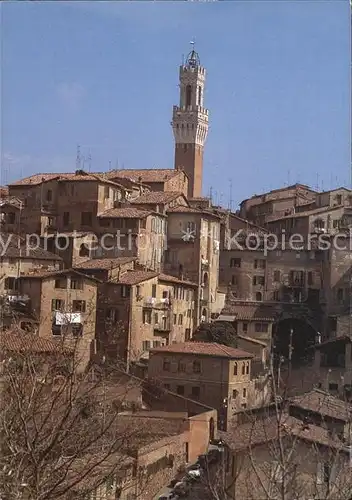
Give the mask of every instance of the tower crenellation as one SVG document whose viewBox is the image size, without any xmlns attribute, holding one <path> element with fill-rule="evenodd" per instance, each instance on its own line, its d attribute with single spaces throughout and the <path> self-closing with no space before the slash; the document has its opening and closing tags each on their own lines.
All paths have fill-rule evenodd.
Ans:
<svg viewBox="0 0 352 500">
<path fill-rule="evenodd" d="M 188 197 L 198 197 L 202 195 L 202 186 L 203 154 L 205 142 L 207 137 L 209 112 L 204 106 L 204 91 L 206 75 L 206 70 L 200 64 L 198 53 L 193 49 L 188 56 L 185 64 L 180 66 L 179 75 L 179 105 L 173 107 L 173 115 L 172 124 L 175 141 L 175 168 L 182 166 L 187 174 L 189 179 L 189 186 Z"/>
</svg>

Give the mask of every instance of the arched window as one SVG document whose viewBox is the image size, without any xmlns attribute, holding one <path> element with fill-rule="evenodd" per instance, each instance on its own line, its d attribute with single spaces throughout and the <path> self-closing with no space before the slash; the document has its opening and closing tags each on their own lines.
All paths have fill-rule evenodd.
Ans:
<svg viewBox="0 0 352 500">
<path fill-rule="evenodd" d="M 208 273 L 204 273 L 203 280 L 204 287 L 207 287 L 209 282 L 209 278 Z"/>
<path fill-rule="evenodd" d="M 186 90 L 186 107 L 192 106 L 191 105 L 191 99 L 192 93 L 192 89 L 190 85 L 187 85 Z"/>
<path fill-rule="evenodd" d="M 242 363 L 242 375 L 245 375 L 245 370 L 246 366 L 245 368 L 245 363 Z"/>
<path fill-rule="evenodd" d="M 193 364 L 193 372 L 196 373 L 200 373 L 201 371 L 201 366 L 200 361 L 194 361 Z"/>
<path fill-rule="evenodd" d="M 256 295 L 256 301 L 262 301 L 262 294 L 261 292 L 257 292 Z"/>
<path fill-rule="evenodd" d="M 236 361 L 234 364 L 234 366 L 233 375 L 236 376 L 237 376 L 238 372 L 238 365 Z"/>
<path fill-rule="evenodd" d="M 85 244 L 83 242 L 80 247 L 79 254 L 80 257 L 89 257 L 89 250 Z"/>
<path fill-rule="evenodd" d="M 202 89 L 200 85 L 198 88 L 198 106 L 201 106 L 202 100 Z"/>
<path fill-rule="evenodd" d="M 248 376 L 249 372 L 249 362 L 247 362 L 246 365 L 246 373 Z"/>
</svg>

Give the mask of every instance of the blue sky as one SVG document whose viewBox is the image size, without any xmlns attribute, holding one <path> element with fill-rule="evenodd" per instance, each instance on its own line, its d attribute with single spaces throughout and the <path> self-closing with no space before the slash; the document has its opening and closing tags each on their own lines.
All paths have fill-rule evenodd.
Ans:
<svg viewBox="0 0 352 500">
<path fill-rule="evenodd" d="M 189 42 L 194 36 L 201 61 L 208 71 L 204 104 L 210 109 L 210 127 L 204 159 L 204 195 L 212 188 L 215 201 L 227 205 L 232 181 L 233 207 L 251 195 L 298 181 L 325 189 L 350 182 L 350 86 L 349 1 L 275 1 L 183 2 L 16 2 L 2 3 L 2 184 L 32 173 L 50 171 L 71 171 L 75 169 L 76 145 L 80 144 L 82 157 L 91 155 L 92 170 L 101 171 L 123 165 L 127 168 L 173 168 L 174 145 L 170 123 L 173 104 L 178 104 L 178 66 L 190 47 Z"/>
</svg>

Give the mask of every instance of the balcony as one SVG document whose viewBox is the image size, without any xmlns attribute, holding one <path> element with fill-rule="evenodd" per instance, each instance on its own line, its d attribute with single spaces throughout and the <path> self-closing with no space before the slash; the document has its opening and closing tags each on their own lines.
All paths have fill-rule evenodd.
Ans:
<svg viewBox="0 0 352 500">
<path fill-rule="evenodd" d="M 168 318 L 162 318 L 162 320 L 156 324 L 154 326 L 154 335 L 158 336 L 159 335 L 165 333 L 169 333 L 172 329 L 171 322 L 170 318 L 166 317 Z"/>
<path fill-rule="evenodd" d="M 145 299 L 144 303 L 144 307 L 147 308 L 155 309 L 159 309 L 163 310 L 168 309 L 171 307 L 171 302 L 169 298 L 161 298 L 149 297 Z"/>
</svg>

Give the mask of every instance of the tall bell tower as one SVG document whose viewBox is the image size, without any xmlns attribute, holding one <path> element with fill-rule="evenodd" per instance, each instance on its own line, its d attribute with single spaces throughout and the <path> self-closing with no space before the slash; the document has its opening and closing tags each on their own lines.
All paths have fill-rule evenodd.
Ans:
<svg viewBox="0 0 352 500">
<path fill-rule="evenodd" d="M 179 81 L 180 95 L 179 106 L 174 106 L 172 124 L 175 141 L 175 168 L 183 168 L 189 179 L 188 194 L 188 198 L 202 197 L 203 156 L 204 146 L 208 131 L 208 111 L 204 106 L 204 90 L 206 73 L 205 69 L 200 64 L 200 59 L 193 47 L 187 58 L 185 63 L 179 68 Z"/>
</svg>

